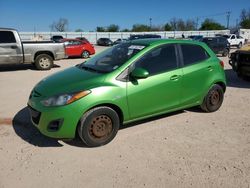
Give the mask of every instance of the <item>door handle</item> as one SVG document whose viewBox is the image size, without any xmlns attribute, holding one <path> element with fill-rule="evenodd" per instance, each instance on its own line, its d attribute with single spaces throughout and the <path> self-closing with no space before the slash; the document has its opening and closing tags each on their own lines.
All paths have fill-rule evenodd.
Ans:
<svg viewBox="0 0 250 188">
<path fill-rule="evenodd" d="M 179 75 L 174 75 L 170 77 L 170 80 L 175 81 L 173 80 L 178 80 L 179 79 Z"/>
</svg>

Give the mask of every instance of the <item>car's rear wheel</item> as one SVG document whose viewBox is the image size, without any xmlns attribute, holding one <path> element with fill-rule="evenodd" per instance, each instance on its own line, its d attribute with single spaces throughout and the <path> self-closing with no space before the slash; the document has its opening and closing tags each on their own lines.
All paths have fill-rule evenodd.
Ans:
<svg viewBox="0 0 250 188">
<path fill-rule="evenodd" d="M 224 93 L 223 89 L 220 85 L 216 84 L 209 90 L 209 91 L 205 97 L 202 104 L 201 105 L 202 110 L 206 111 L 207 112 L 213 112 L 218 110 L 222 104 L 224 97 Z"/>
<path fill-rule="evenodd" d="M 111 108 L 103 106 L 104 107 L 98 107 L 90 110 L 84 114 L 80 121 L 80 123 L 78 127 L 78 133 L 80 137 L 85 144 L 90 147 L 95 147 L 107 144 L 108 143 L 113 140 L 113 139 L 116 135 L 120 125 L 120 120 L 118 114 Z"/>
<path fill-rule="evenodd" d="M 37 56 L 35 60 L 35 65 L 38 70 L 48 70 L 52 68 L 53 66 L 53 58 L 49 55 L 45 54 L 41 54 Z"/>
<path fill-rule="evenodd" d="M 229 50 L 227 49 L 225 49 L 222 54 L 223 57 L 225 57 L 229 55 Z"/>
<path fill-rule="evenodd" d="M 83 57 L 81 58 L 86 58 L 84 59 L 89 58 L 90 54 L 88 51 L 85 50 L 83 51 L 81 56 Z"/>
</svg>

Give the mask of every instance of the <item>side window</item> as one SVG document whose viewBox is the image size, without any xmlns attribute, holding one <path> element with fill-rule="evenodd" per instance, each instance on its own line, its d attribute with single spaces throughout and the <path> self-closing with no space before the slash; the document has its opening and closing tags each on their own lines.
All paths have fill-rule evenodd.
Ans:
<svg viewBox="0 0 250 188">
<path fill-rule="evenodd" d="M 171 45 L 165 45 L 161 47 L 154 49 L 146 54 L 140 59 L 135 63 L 135 67 L 138 67 L 146 69 L 149 73 L 151 75 L 153 75 L 161 73 L 172 70 L 177 68 L 177 61 L 176 56 L 175 45 Z"/>
<path fill-rule="evenodd" d="M 78 41 L 72 41 L 72 44 L 75 45 L 79 45 L 82 44 Z"/>
<path fill-rule="evenodd" d="M 185 45 L 181 45 L 181 46 L 183 57 L 185 67 L 187 65 L 193 64 L 198 62 L 203 61 L 209 58 L 209 56 L 205 50 L 201 46 L 197 45 L 187 44 L 183 44 Z"/>
<path fill-rule="evenodd" d="M 14 32 L 8 31 L 0 31 L 0 43 L 16 43 L 15 37 L 13 33 Z"/>
<path fill-rule="evenodd" d="M 235 39 L 235 38 L 234 34 L 231 38 L 231 39 Z"/>
</svg>

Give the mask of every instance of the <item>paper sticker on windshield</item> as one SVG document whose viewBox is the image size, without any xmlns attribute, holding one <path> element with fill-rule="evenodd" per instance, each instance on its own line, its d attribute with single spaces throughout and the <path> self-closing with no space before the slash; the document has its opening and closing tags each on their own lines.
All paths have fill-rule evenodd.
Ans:
<svg viewBox="0 0 250 188">
<path fill-rule="evenodd" d="M 132 45 L 128 48 L 131 50 L 141 50 L 146 47 L 144 46 L 136 45 Z"/>
</svg>

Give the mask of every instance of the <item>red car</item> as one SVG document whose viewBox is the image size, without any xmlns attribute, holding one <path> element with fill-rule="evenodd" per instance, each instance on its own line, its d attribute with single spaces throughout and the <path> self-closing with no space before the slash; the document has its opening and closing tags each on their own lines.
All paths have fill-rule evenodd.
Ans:
<svg viewBox="0 0 250 188">
<path fill-rule="evenodd" d="M 89 43 L 85 41 L 83 41 L 76 39 L 64 39 L 60 41 L 65 43 L 66 55 L 69 57 L 78 57 L 87 58 L 91 55 L 95 54 L 95 50 L 92 44 Z"/>
</svg>

